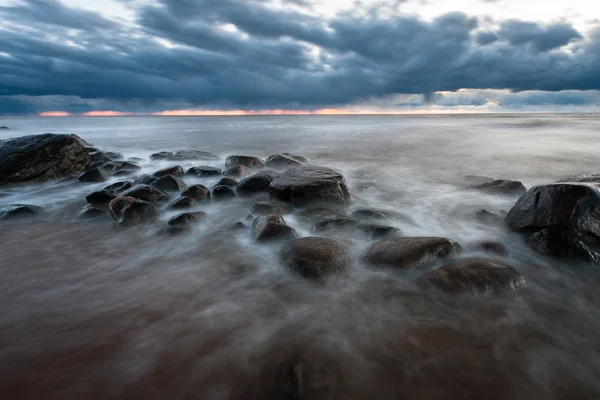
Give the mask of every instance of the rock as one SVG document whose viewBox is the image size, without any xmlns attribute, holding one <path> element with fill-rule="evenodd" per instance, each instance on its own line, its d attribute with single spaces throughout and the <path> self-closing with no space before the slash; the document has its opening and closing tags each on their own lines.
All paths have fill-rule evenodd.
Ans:
<svg viewBox="0 0 600 400">
<path fill-rule="evenodd" d="M 83 208 L 79 214 L 79 218 L 84 219 L 90 219 L 104 216 L 108 213 L 106 209 L 96 207 L 91 204 L 88 204 Z"/>
<path fill-rule="evenodd" d="M 119 194 L 122 197 L 132 197 L 144 201 L 152 203 L 157 203 L 162 201 L 166 201 L 170 198 L 168 194 L 156 188 L 149 185 L 143 185 L 136 185 Z"/>
<path fill-rule="evenodd" d="M 255 217 L 251 214 L 249 214 L 247 215 L 245 220 L 250 222 L 254 221 Z"/>
<path fill-rule="evenodd" d="M 5 126 L 0 126 L 0 130 L 6 130 L 11 129 L 9 127 Z"/>
<path fill-rule="evenodd" d="M 255 215 L 267 215 L 269 214 L 282 215 L 286 214 L 290 212 L 290 208 L 287 204 L 273 201 L 259 201 L 253 204 L 251 209 L 251 213 Z"/>
<path fill-rule="evenodd" d="M 142 224 L 150 224 L 155 222 L 158 218 L 158 212 L 155 206 L 151 203 L 132 197 L 125 196 L 127 197 L 119 197 L 110 202 L 109 208 L 111 215 L 116 223 L 124 227 Z"/>
<path fill-rule="evenodd" d="M 265 164 L 263 160 L 257 157 L 249 156 L 233 155 L 226 158 L 225 165 L 227 168 L 235 166 L 245 166 L 253 170 L 260 170 L 265 168 Z"/>
<path fill-rule="evenodd" d="M 114 191 L 119 192 L 119 193 L 128 189 L 132 187 L 133 183 L 130 181 L 119 181 L 105 187 L 103 190 L 108 191 Z"/>
<path fill-rule="evenodd" d="M 237 191 L 238 195 L 250 195 L 263 192 L 268 193 L 270 190 L 270 185 L 272 181 L 280 176 L 281 174 L 275 171 L 263 170 L 251 176 L 240 181 L 237 186 Z"/>
<path fill-rule="evenodd" d="M 102 168 L 95 168 L 85 172 L 79 176 L 78 181 L 88 183 L 103 182 L 110 178 L 110 173 Z"/>
<path fill-rule="evenodd" d="M 225 172 L 224 174 L 228 177 L 234 177 L 238 179 L 242 179 L 250 176 L 253 174 L 253 170 L 247 167 L 242 165 L 238 165 L 238 166 L 229 167 Z"/>
<path fill-rule="evenodd" d="M 501 256 L 507 256 L 510 254 L 509 253 L 505 246 L 500 243 L 491 241 L 483 241 L 485 242 L 480 242 L 476 244 L 476 249 L 487 252 L 492 253 L 494 253 Z"/>
<path fill-rule="evenodd" d="M 96 153 L 100 151 L 96 148 L 91 146 L 85 146 L 85 150 L 89 153 L 88 154 Z"/>
<path fill-rule="evenodd" d="M 186 190 L 182 194 L 182 196 L 188 197 L 193 199 L 197 201 L 206 201 L 210 200 L 211 196 L 209 189 L 202 185 L 192 185 Z"/>
<path fill-rule="evenodd" d="M 523 234 L 531 247 L 538 252 L 546 256 L 573 261 L 582 262 L 600 263 L 600 195 L 597 190 L 600 182 L 588 181 L 578 182 L 578 177 L 570 178 L 575 182 L 563 182 L 533 187 L 525 195 L 521 197 L 510 211 L 506 219 L 506 224 L 509 229 Z"/>
<path fill-rule="evenodd" d="M 416 267 L 443 258 L 457 254 L 460 250 L 460 246 L 456 243 L 447 238 L 431 237 L 401 237 L 395 238 L 387 239 L 374 244 L 366 254 L 366 259 L 370 264 L 380 267 L 386 267 L 403 268 Z"/>
<path fill-rule="evenodd" d="M 188 209 L 194 208 L 196 206 L 196 202 L 195 200 L 188 197 L 181 197 L 167 207 L 169 210 Z"/>
<path fill-rule="evenodd" d="M 112 175 L 116 177 L 125 176 L 130 176 L 134 174 L 135 172 L 136 171 L 128 170 L 119 170 L 115 172 Z"/>
<path fill-rule="evenodd" d="M 360 224 L 356 226 L 360 231 L 364 233 L 373 239 L 381 239 L 393 236 L 398 236 L 402 233 L 400 230 L 394 227 L 385 225 L 369 224 Z"/>
<path fill-rule="evenodd" d="M 150 184 L 152 186 L 160 190 L 170 192 L 182 191 L 186 190 L 187 186 L 184 181 L 171 175 L 167 175 L 160 178 Z"/>
<path fill-rule="evenodd" d="M 91 193 L 86 196 L 86 201 L 91 204 L 107 204 L 119 196 L 119 192 L 112 190 L 107 190 L 103 190 L 97 191 Z"/>
<path fill-rule="evenodd" d="M 246 230 L 247 228 L 247 226 L 241 221 L 239 221 L 233 224 L 229 227 L 229 231 L 235 231 Z"/>
<path fill-rule="evenodd" d="M 465 181 L 471 185 L 481 185 L 490 183 L 496 180 L 496 179 L 484 176 L 472 175 L 468 175 L 465 177 Z"/>
<path fill-rule="evenodd" d="M 89 153 L 89 160 L 90 165 L 95 164 L 99 164 L 101 165 L 105 163 L 112 162 L 108 156 L 103 152 L 99 151 Z M 87 167 L 91 168 L 89 165 Z"/>
<path fill-rule="evenodd" d="M 351 268 L 352 262 L 348 249 L 340 243 L 332 239 L 317 237 L 305 237 L 288 242 L 284 244 L 280 252 L 280 259 L 283 265 L 300 275 L 307 278 L 318 279 L 337 275 Z"/>
<path fill-rule="evenodd" d="M 236 197 L 235 193 L 230 187 L 222 185 L 214 186 L 212 195 L 215 200 L 221 200 L 225 199 L 234 198 Z"/>
<path fill-rule="evenodd" d="M 146 161 L 145 159 L 138 157 L 131 157 L 127 158 L 127 161 L 135 163 L 141 163 Z"/>
<path fill-rule="evenodd" d="M 221 158 L 217 156 L 210 153 L 201 151 L 193 150 L 186 150 L 182 151 L 178 151 L 173 154 L 168 156 L 166 160 L 173 161 L 181 161 L 202 160 L 220 160 Z"/>
<path fill-rule="evenodd" d="M 520 196 L 524 194 L 527 190 L 522 183 L 517 181 L 503 180 L 496 180 L 491 182 L 478 185 L 473 185 L 468 187 L 469 189 L 473 189 L 485 191 L 486 193 L 493 194 L 501 195 Z"/>
<path fill-rule="evenodd" d="M 487 224 L 498 224 L 503 223 L 505 217 L 506 217 L 506 213 L 504 213 L 505 215 L 497 214 L 483 209 L 483 210 L 478 211 L 475 216 L 478 221 Z"/>
<path fill-rule="evenodd" d="M 201 177 L 219 176 L 222 172 L 221 169 L 213 167 L 207 166 L 201 166 L 197 167 L 193 167 L 189 169 L 186 173 L 187 175 L 191 175 Z"/>
<path fill-rule="evenodd" d="M 118 163 L 118 170 L 138 171 L 141 170 L 141 167 L 133 162 L 125 161 L 123 162 Z"/>
<path fill-rule="evenodd" d="M 179 236 L 187 233 L 191 231 L 191 230 L 190 226 L 178 225 L 174 226 L 169 226 L 163 229 L 160 233 L 161 236 Z"/>
<path fill-rule="evenodd" d="M 175 166 L 164 169 L 158 171 L 153 174 L 154 177 L 158 178 L 170 175 L 176 177 L 183 177 L 184 175 L 184 171 L 182 167 L 180 166 Z"/>
<path fill-rule="evenodd" d="M 333 230 L 347 230 L 357 227 L 358 221 L 352 218 L 344 216 L 337 216 L 337 217 L 325 219 L 315 223 L 312 229 L 314 233 L 325 232 Z"/>
<path fill-rule="evenodd" d="M 125 161 L 125 160 L 124 156 L 120 153 L 114 152 L 105 152 L 105 154 L 110 160 L 115 161 Z"/>
<path fill-rule="evenodd" d="M 299 160 L 293 156 L 283 155 L 276 154 L 268 157 L 265 161 L 265 165 L 267 168 L 280 169 L 287 169 L 299 167 L 306 166 L 306 163 Z"/>
<path fill-rule="evenodd" d="M 5 220 L 16 219 L 35 215 L 41 213 L 42 208 L 37 206 L 20 204 L 9 204 L 0 206 L 0 220 Z"/>
<path fill-rule="evenodd" d="M 156 153 L 150 155 L 150 160 L 166 160 L 170 157 L 174 155 L 173 154 L 172 152 L 168 152 L 165 151 Z"/>
<path fill-rule="evenodd" d="M 296 237 L 296 233 L 295 229 L 287 225 L 283 217 L 276 215 L 263 215 L 256 218 L 252 224 L 251 229 L 251 235 L 253 239 L 259 242 L 265 242 L 279 240 L 292 239 Z"/>
<path fill-rule="evenodd" d="M 108 162 L 103 163 L 100 168 L 101 168 L 112 175 L 115 171 L 116 172 L 120 165 L 120 163 L 112 161 L 108 161 Z"/>
<path fill-rule="evenodd" d="M 44 181 L 68 177 L 83 172 L 90 161 L 90 157 L 85 149 L 85 143 L 82 139 L 75 135 L 44 134 L 40 135 L 26 136 L 0 141 L 0 185 L 20 183 L 27 183 Z"/>
<path fill-rule="evenodd" d="M 316 208 L 310 208 L 297 212 L 294 216 L 298 222 L 304 224 L 313 226 L 318 223 L 326 220 L 333 219 L 346 216 L 340 213 L 333 209 L 320 207 Z"/>
<path fill-rule="evenodd" d="M 467 292 L 500 292 L 504 290 L 515 290 L 523 288 L 526 286 L 525 280 L 518 271 L 507 265 L 496 262 L 483 259 L 469 259 L 465 260 L 461 260 L 453 264 L 426 273 L 419 279 L 419 284 L 424 287 L 434 287 L 443 291 L 449 294 L 459 294 Z"/>
<path fill-rule="evenodd" d="M 212 186 L 228 186 L 232 188 L 233 188 L 237 187 L 238 181 L 235 179 L 231 177 L 223 177 Z"/>
<path fill-rule="evenodd" d="M 203 222 L 207 218 L 207 214 L 203 212 L 188 212 L 186 213 L 180 214 L 170 219 L 168 223 L 169 226 L 185 226 L 192 225 Z"/>
<path fill-rule="evenodd" d="M 351 217 L 357 220 L 364 221 L 385 221 L 391 219 L 391 213 L 386 211 L 369 209 L 361 209 L 354 211 L 351 215 Z"/>
<path fill-rule="evenodd" d="M 302 163 L 307 164 L 309 163 L 309 160 L 304 157 L 287 153 L 282 153 L 282 155 L 286 156 Z"/>
<path fill-rule="evenodd" d="M 270 198 L 291 203 L 295 206 L 306 206 L 316 203 L 328 203 L 345 205 L 350 203 L 350 195 L 348 191 L 344 177 L 336 171 L 323 167 L 309 166 L 295 168 L 285 171 L 282 175 L 271 182 L 270 189 Z"/>
<path fill-rule="evenodd" d="M 141 184 L 145 185 L 149 185 L 156 181 L 158 178 L 153 177 L 149 175 L 141 175 L 134 180 L 134 185 L 138 185 Z"/>
</svg>

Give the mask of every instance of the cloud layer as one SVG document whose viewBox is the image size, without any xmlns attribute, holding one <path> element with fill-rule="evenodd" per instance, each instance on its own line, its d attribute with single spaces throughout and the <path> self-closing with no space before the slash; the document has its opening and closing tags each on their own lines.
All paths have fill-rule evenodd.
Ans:
<svg viewBox="0 0 600 400">
<path fill-rule="evenodd" d="M 134 11 L 135 20 L 110 20 L 100 14 L 72 7 L 57 0 L 24 0 L 8 6 L 0 6 L 0 114 L 20 114 L 59 109 L 74 112 L 97 110 L 152 111 L 180 108 L 241 109 L 315 109 L 360 103 L 372 104 L 373 99 L 390 97 L 396 94 L 418 94 L 422 106 L 425 99 L 438 104 L 445 97 L 431 93 L 473 89 L 471 98 L 477 98 L 483 89 L 488 90 L 484 104 L 510 103 L 510 91 L 524 91 L 540 104 L 562 104 L 567 97 L 574 104 L 598 104 L 598 92 L 577 92 L 600 89 L 600 27 L 581 33 L 565 21 L 543 24 L 530 21 L 483 19 L 457 12 L 443 15 L 431 20 L 391 11 L 401 9 L 401 1 L 386 2 L 388 12 L 381 16 L 381 4 L 362 2 L 352 12 L 326 17 L 314 13 L 308 0 L 289 0 L 277 6 L 265 0 L 162 0 L 126 3 Z M 542 92 L 571 91 L 561 95 Z"/>
</svg>

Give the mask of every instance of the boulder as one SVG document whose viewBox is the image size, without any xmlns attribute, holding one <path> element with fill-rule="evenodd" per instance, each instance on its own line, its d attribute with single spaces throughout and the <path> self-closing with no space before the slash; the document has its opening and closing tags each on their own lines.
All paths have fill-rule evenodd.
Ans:
<svg viewBox="0 0 600 400">
<path fill-rule="evenodd" d="M 156 153 L 150 155 L 150 160 L 166 160 L 170 157 L 174 155 L 173 154 L 172 152 L 168 152 L 165 151 Z"/>
<path fill-rule="evenodd" d="M 259 242 L 266 242 L 280 240 L 292 239 L 296 237 L 296 233 L 295 229 L 287 225 L 283 217 L 276 215 L 263 215 L 256 218 L 252 224 L 251 229 L 251 235 L 253 239 Z"/>
<path fill-rule="evenodd" d="M 561 182 L 533 187 L 519 199 L 506 218 L 506 224 L 509 229 L 523 234 L 530 246 L 539 253 L 551 257 L 580 262 L 600 263 L 600 195 L 598 190 L 600 186 L 600 179 L 595 182 L 589 176 L 581 178 L 571 178 L 572 182 Z"/>
<path fill-rule="evenodd" d="M 6 130 L 11 129 L 9 127 L 5 126 L 0 126 L 0 130 Z"/>
<path fill-rule="evenodd" d="M 282 264 L 294 272 L 306 278 L 319 279 L 337 275 L 351 268 L 352 264 L 352 260 L 349 250 L 343 245 L 335 240 L 319 237 L 304 237 L 306 238 L 295 239 L 284 244 L 280 252 L 280 259 Z"/>
<path fill-rule="evenodd" d="M 321 207 L 312 207 L 301 211 L 297 212 L 294 216 L 296 220 L 300 223 L 313 226 L 318 223 L 326 220 L 339 218 L 345 216 L 344 214 L 333 209 Z"/>
<path fill-rule="evenodd" d="M 220 186 L 215 186 L 213 189 L 212 197 L 216 200 L 221 200 L 235 198 L 236 196 L 235 192 L 230 188 L 230 187 L 222 185 L 218 185 Z"/>
<path fill-rule="evenodd" d="M 79 214 L 79 218 L 84 219 L 90 219 L 104 216 L 108 213 L 106 209 L 97 207 L 91 204 L 88 204 L 83 208 Z"/>
<path fill-rule="evenodd" d="M 246 230 L 247 228 L 246 224 L 243 223 L 245 222 L 239 221 L 234 223 L 229 227 L 229 231 L 237 231 Z"/>
<path fill-rule="evenodd" d="M 184 175 L 184 171 L 182 167 L 180 166 L 175 166 L 157 171 L 152 175 L 157 178 L 158 178 L 170 175 L 176 177 L 183 177 Z"/>
<path fill-rule="evenodd" d="M 254 203 L 251 209 L 251 213 L 255 215 L 267 215 L 269 214 L 282 215 L 286 214 L 290 212 L 290 208 L 287 204 L 273 201 L 259 201 Z"/>
<path fill-rule="evenodd" d="M 447 238 L 433 237 L 400 237 L 387 239 L 373 244 L 366 255 L 366 260 L 372 265 L 380 267 L 391 267 L 401 269 L 420 266 L 437 260 L 438 259 L 451 256 L 460 252 L 460 246 L 456 243 Z"/>
<path fill-rule="evenodd" d="M 169 210 L 190 209 L 195 207 L 196 206 L 196 202 L 195 200 L 188 197 L 181 197 L 175 201 L 170 205 L 168 207 Z"/>
<path fill-rule="evenodd" d="M 145 159 L 138 157 L 131 157 L 127 158 L 127 161 L 135 163 L 142 163 L 146 161 Z"/>
<path fill-rule="evenodd" d="M 527 190 L 521 182 L 508 180 L 496 180 L 491 182 L 485 183 L 478 185 L 473 185 L 468 187 L 471 189 L 481 190 L 490 194 L 500 195 L 515 196 L 520 196 L 524 194 Z"/>
<path fill-rule="evenodd" d="M 479 242 L 475 244 L 475 249 L 486 252 L 493 253 L 498 254 L 496 255 L 507 257 L 509 253 L 506 247 L 500 243 L 492 241 L 482 241 L 484 242 Z"/>
<path fill-rule="evenodd" d="M 117 171 L 120 165 L 120 163 L 112 161 L 108 161 L 108 162 L 103 163 L 100 168 L 101 168 L 111 174 L 112 174 Z"/>
<path fill-rule="evenodd" d="M 286 156 L 302 163 L 307 164 L 309 163 L 309 160 L 302 156 L 290 154 L 291 153 L 282 153 L 283 156 Z"/>
<path fill-rule="evenodd" d="M 228 167 L 224 174 L 228 177 L 233 177 L 238 179 L 242 179 L 250 176 L 253 174 L 253 170 L 245 166 L 241 165 L 237 165 L 237 166 Z"/>
<path fill-rule="evenodd" d="M 155 222 L 158 218 L 158 212 L 155 206 L 151 203 L 131 197 L 120 197 L 115 199 L 110 203 L 109 207 L 111 215 L 116 223 L 124 227 L 142 224 L 150 224 Z"/>
<path fill-rule="evenodd" d="M 0 220 L 6 220 L 15 219 L 32 216 L 41 213 L 42 208 L 37 206 L 20 204 L 9 204 L 0 206 Z"/>
<path fill-rule="evenodd" d="M 358 221 L 352 218 L 344 216 L 336 216 L 338 217 L 324 219 L 314 224 L 312 229 L 314 233 L 325 232 L 335 230 L 350 230 L 354 228 L 358 225 Z"/>
<path fill-rule="evenodd" d="M 95 152 L 89 153 L 89 163 L 88 168 L 92 168 L 92 163 L 96 166 L 99 166 L 95 164 L 97 164 L 101 165 L 112 161 L 110 159 L 104 152 L 98 151 Z"/>
<path fill-rule="evenodd" d="M 127 161 L 123 161 L 123 162 L 118 163 L 118 170 L 138 171 L 142 168 L 138 165 L 132 162 Z"/>
<path fill-rule="evenodd" d="M 402 232 L 400 230 L 394 227 L 385 225 L 369 224 L 357 224 L 357 229 L 368 236 L 372 239 L 381 239 L 393 236 L 399 236 Z"/>
<path fill-rule="evenodd" d="M 156 188 L 149 185 L 135 185 L 120 194 L 121 197 L 132 197 L 144 201 L 152 203 L 157 203 L 162 201 L 166 201 L 170 198 L 168 194 Z"/>
<path fill-rule="evenodd" d="M 168 192 L 173 192 L 182 191 L 186 190 L 187 186 L 184 181 L 178 178 L 171 175 L 167 175 L 160 178 L 150 184 L 152 186 L 160 190 Z"/>
<path fill-rule="evenodd" d="M 473 185 L 481 185 L 490 183 L 494 181 L 496 181 L 496 179 L 490 177 L 475 175 L 466 175 L 465 180 L 468 184 Z"/>
<path fill-rule="evenodd" d="M 105 187 L 103 190 L 108 191 L 114 191 L 119 192 L 119 193 L 128 189 L 135 185 L 130 181 L 119 181 Z"/>
<path fill-rule="evenodd" d="M 145 185 L 149 185 L 151 184 L 158 179 L 149 175 L 144 174 L 136 178 L 133 183 L 135 185 L 141 184 Z"/>
<path fill-rule="evenodd" d="M 217 176 L 221 175 L 222 171 L 221 169 L 215 167 L 205 166 L 201 166 L 197 167 L 193 167 L 188 169 L 186 173 L 187 175 L 191 175 L 199 177 L 206 177 Z"/>
<path fill-rule="evenodd" d="M 347 188 L 345 178 L 340 173 L 328 168 L 311 166 L 290 169 L 286 171 L 279 177 L 272 181 L 270 187 L 270 198 L 291 203 L 296 206 L 306 206 L 317 203 L 326 203 L 346 205 L 350 203 L 350 195 Z"/>
<path fill-rule="evenodd" d="M 191 230 L 190 226 L 182 225 L 177 225 L 173 226 L 168 226 L 162 230 L 160 231 L 160 235 L 163 236 L 179 236 L 187 233 L 191 231 Z"/>
<path fill-rule="evenodd" d="M 105 154 L 110 160 L 115 161 L 125 161 L 125 157 L 120 153 L 114 152 L 105 152 Z"/>
<path fill-rule="evenodd" d="M 94 168 L 86 171 L 78 177 L 79 182 L 90 183 L 103 182 L 111 177 L 110 173 L 104 169 L 100 167 Z"/>
<path fill-rule="evenodd" d="M 119 192 L 115 190 L 110 190 L 102 189 L 104 190 L 96 191 L 91 193 L 86 196 L 86 201 L 91 204 L 107 204 L 119 196 Z"/>
<path fill-rule="evenodd" d="M 287 169 L 299 167 L 306 166 L 306 162 L 301 161 L 294 156 L 288 155 L 283 155 L 277 154 L 268 157 L 265 161 L 265 165 L 267 168 L 280 169 Z"/>
<path fill-rule="evenodd" d="M 90 157 L 85 149 L 86 143 L 76 135 L 44 134 L 40 135 L 26 136 L 0 141 L 0 185 L 9 184 L 38 182 L 68 177 L 83 172 L 90 161 Z"/>
<path fill-rule="evenodd" d="M 91 146 L 85 146 L 86 151 L 87 151 L 89 155 L 90 154 L 95 153 L 100 151 L 96 148 Z"/>
<path fill-rule="evenodd" d="M 518 271 L 507 265 L 493 261 L 482 259 L 466 259 L 438 269 L 426 273 L 418 280 L 421 287 L 433 287 L 449 294 L 498 292 L 506 290 L 517 290 L 526 287 L 526 281 Z"/>
<path fill-rule="evenodd" d="M 231 177 L 223 177 L 212 186 L 228 186 L 232 188 L 233 188 L 237 187 L 238 181 L 235 179 Z"/>
<path fill-rule="evenodd" d="M 268 193 L 270 190 L 270 185 L 272 181 L 280 176 L 281 174 L 275 171 L 263 170 L 255 174 L 240 181 L 237 186 L 237 191 L 238 195 L 251 195 L 263 192 Z"/>
<path fill-rule="evenodd" d="M 168 223 L 169 226 L 185 226 L 192 225 L 203 222 L 207 218 L 207 214 L 203 212 L 188 212 L 186 213 L 180 214 L 170 219 Z"/>
<path fill-rule="evenodd" d="M 220 157 L 207 152 L 194 150 L 185 150 L 181 151 L 178 151 L 170 155 L 165 158 L 169 161 L 182 161 L 203 160 L 212 160 L 216 161 L 221 159 Z"/>
<path fill-rule="evenodd" d="M 235 166 L 245 166 L 253 170 L 260 170 L 265 168 L 265 164 L 263 160 L 257 157 L 252 156 L 235 155 L 227 157 L 225 164 L 227 168 Z"/>
<path fill-rule="evenodd" d="M 197 201 L 206 201 L 210 200 L 211 194 L 209 189 L 202 185 L 192 185 L 183 192 L 182 195 L 183 196 L 191 198 Z"/>
</svg>

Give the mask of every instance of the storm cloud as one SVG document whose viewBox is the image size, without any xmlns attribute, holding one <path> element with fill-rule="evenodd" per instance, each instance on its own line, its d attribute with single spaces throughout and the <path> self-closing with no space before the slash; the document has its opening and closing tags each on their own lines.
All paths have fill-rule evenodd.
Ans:
<svg viewBox="0 0 600 400">
<path fill-rule="evenodd" d="M 95 109 L 128 111 L 159 110 L 171 107 L 258 109 L 312 109 L 343 105 L 396 94 L 426 94 L 425 99 L 436 102 L 431 93 L 464 89 L 497 89 L 513 91 L 576 91 L 600 89 L 600 28 L 582 33 L 566 22 L 544 24 L 528 21 L 494 20 L 492 24 L 462 13 L 449 13 L 430 20 L 397 12 L 381 16 L 366 5 L 358 12 L 324 16 L 312 12 L 310 1 L 288 1 L 277 7 L 265 0 L 157 0 L 152 3 L 131 1 L 126 3 L 135 14 L 134 20 L 111 20 L 97 13 L 72 7 L 57 0 L 26 0 L 0 9 L 0 114 L 32 113 L 52 109 L 87 111 Z M 401 8 L 400 0 L 392 7 Z"/>
</svg>

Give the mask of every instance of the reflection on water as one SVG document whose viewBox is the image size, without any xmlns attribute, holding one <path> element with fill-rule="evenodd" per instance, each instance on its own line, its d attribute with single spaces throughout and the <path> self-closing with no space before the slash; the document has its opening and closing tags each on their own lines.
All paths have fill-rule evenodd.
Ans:
<svg viewBox="0 0 600 400">
<path fill-rule="evenodd" d="M 320 286 L 291 275 L 277 263 L 277 245 L 259 246 L 226 230 L 231 223 L 245 219 L 255 198 L 198 207 L 209 217 L 188 236 L 169 238 L 156 236 L 174 212 L 162 213 L 160 223 L 150 228 L 116 229 L 109 220 L 79 221 L 76 217 L 88 193 L 104 184 L 50 183 L 0 190 L 1 204 L 26 203 L 44 206 L 48 212 L 34 220 L 0 224 L 0 396 L 9 399 L 288 399 L 280 381 L 302 382 L 302 399 L 600 399 L 600 319 L 596 273 L 591 269 L 578 269 L 539 258 L 502 227 L 476 221 L 477 210 L 508 211 L 516 200 L 463 190 L 465 175 L 473 174 L 520 180 L 529 186 L 583 173 L 598 173 L 597 153 L 600 118 L 588 115 L 501 115 L 497 116 L 313 116 L 166 118 L 158 117 L 4 119 L 0 123 L 14 129 L 0 132 L 0 137 L 48 132 L 76 133 L 100 148 L 147 159 L 153 151 L 198 149 L 226 156 L 230 154 L 267 155 L 284 152 L 300 154 L 318 163 L 344 172 L 353 196 L 352 209 L 367 207 L 400 212 L 412 218 L 392 222 L 405 235 L 447 236 L 463 244 L 466 256 L 475 255 L 468 245 L 481 240 L 499 241 L 511 251 L 506 261 L 520 271 L 529 282 L 526 291 L 494 297 L 444 296 L 421 291 L 414 283 L 420 272 L 374 271 L 360 261 L 371 242 L 356 237 L 342 237 L 357 259 L 351 274 Z M 173 163 L 144 162 L 142 172 L 152 172 Z M 311 232 L 288 215 L 285 219 L 305 237 Z M 210 185 L 215 179 L 186 178 L 186 182 Z M 201 162 L 205 165 L 221 166 L 219 162 Z"/>
</svg>

